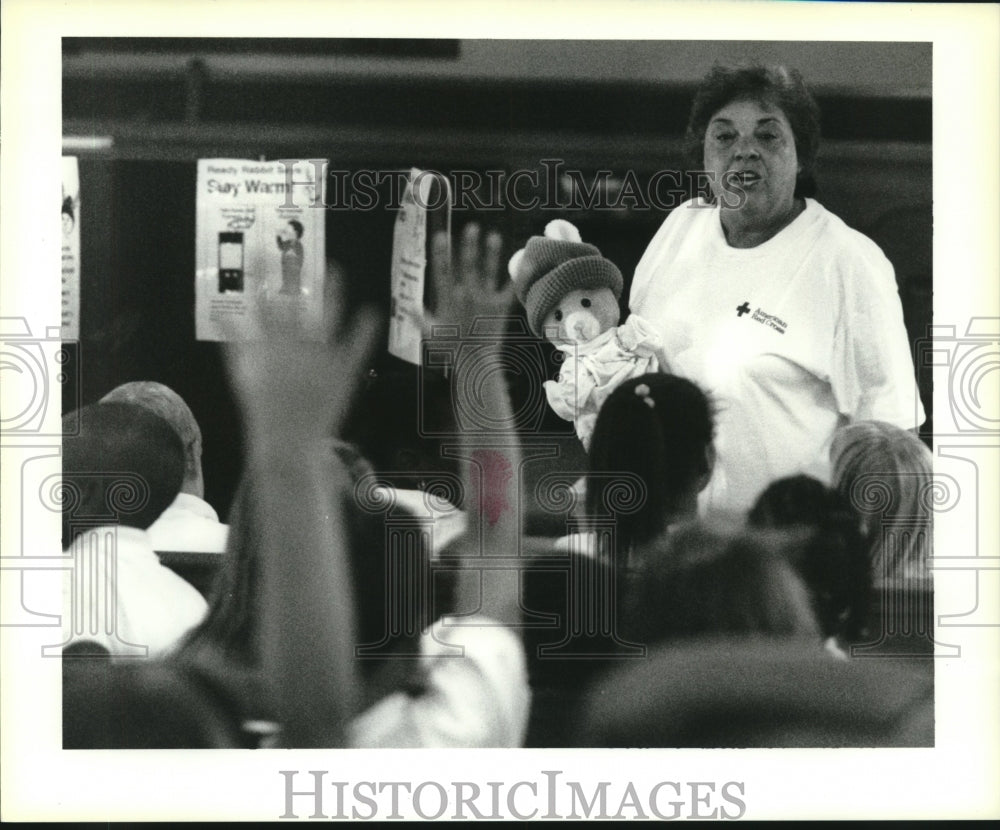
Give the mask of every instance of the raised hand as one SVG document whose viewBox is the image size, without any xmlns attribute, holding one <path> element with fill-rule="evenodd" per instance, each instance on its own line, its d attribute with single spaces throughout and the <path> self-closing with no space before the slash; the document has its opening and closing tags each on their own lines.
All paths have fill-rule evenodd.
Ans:
<svg viewBox="0 0 1000 830">
<path fill-rule="evenodd" d="M 248 322 L 250 339 L 227 343 L 225 350 L 225 359 L 228 376 L 238 402 L 250 441 L 271 441 L 280 435 L 283 440 L 317 440 L 335 433 L 343 423 L 374 347 L 379 328 L 377 315 L 371 308 L 362 308 L 349 319 L 341 320 L 339 314 L 327 319 L 328 335 L 326 342 L 306 342 L 298 339 L 295 321 L 271 308 L 252 314 Z"/>
<path fill-rule="evenodd" d="M 434 326 L 448 327 L 446 336 L 464 339 L 475 333 L 476 339 L 458 361 L 452 376 L 452 391 L 456 410 L 490 412 L 490 424 L 478 424 L 480 429 L 491 424 L 498 430 L 493 437 L 462 432 L 461 466 L 469 494 L 467 535 L 451 548 L 452 561 L 468 570 L 459 581 L 459 606 L 477 610 L 499 623 L 518 624 L 518 572 L 484 565 L 484 556 L 512 556 L 518 547 L 519 523 L 516 490 L 520 473 L 520 450 L 503 373 L 503 326 L 494 321 L 511 315 L 515 294 L 501 257 L 503 241 L 499 233 L 489 232 L 484 239 L 478 223 L 468 223 L 461 233 L 457 257 L 452 258 L 447 235 L 440 233 L 433 236 L 429 271 L 434 299 L 433 313 L 424 313 L 424 337 L 434 336 Z"/>
<path fill-rule="evenodd" d="M 425 314 L 425 336 L 430 336 L 431 327 L 437 325 L 458 326 L 460 336 L 468 335 L 477 319 L 503 317 L 510 314 L 514 296 L 513 286 L 500 262 L 503 243 L 501 235 L 495 231 L 487 233 L 484 240 L 478 223 L 470 222 L 464 227 L 460 237 L 457 257 L 452 258 L 448 235 L 441 231 L 432 237 L 429 273 L 435 300 L 434 311 Z"/>
<path fill-rule="evenodd" d="M 252 317 L 248 341 L 234 342 L 226 347 L 226 365 L 247 431 L 246 475 L 251 479 L 260 557 L 260 634 L 263 674 L 270 680 L 276 697 L 284 747 L 343 746 L 348 720 L 356 714 L 362 692 L 353 657 L 355 622 L 348 538 L 342 508 L 350 482 L 346 470 L 330 453 L 327 440 L 343 421 L 379 331 L 373 311 L 363 308 L 343 324 L 335 317 L 330 318 L 328 342 L 300 342 L 295 322 L 275 305 Z"/>
</svg>

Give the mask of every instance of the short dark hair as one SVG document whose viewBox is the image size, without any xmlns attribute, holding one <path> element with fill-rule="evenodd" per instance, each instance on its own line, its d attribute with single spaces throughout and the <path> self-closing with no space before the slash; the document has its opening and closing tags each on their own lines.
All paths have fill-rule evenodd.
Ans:
<svg viewBox="0 0 1000 830">
<path fill-rule="evenodd" d="M 713 115 L 732 101 L 748 99 L 777 106 L 785 115 L 793 132 L 800 170 L 796 182 L 795 197 L 808 197 L 816 194 L 815 165 L 820 139 L 820 110 L 798 71 L 781 66 L 767 66 L 727 67 L 716 64 L 705 77 L 694 97 L 685 136 L 686 150 L 692 169 L 701 169 L 703 164 L 705 131 Z"/>
<path fill-rule="evenodd" d="M 134 381 L 121 384 L 100 399 L 100 403 L 127 403 L 139 406 L 163 418 L 175 429 L 183 444 L 187 463 L 187 473 L 194 477 L 200 476 L 201 464 L 201 452 L 200 447 L 202 439 L 200 428 L 194 415 L 185 401 L 170 387 L 154 381 Z"/>
<path fill-rule="evenodd" d="M 629 573 L 622 627 L 626 640 L 645 645 L 691 637 L 818 636 L 819 630 L 805 585 L 788 562 L 777 537 L 757 535 L 716 521 L 712 526 L 702 523 L 690 524 L 649 545 L 636 571 Z"/>
<path fill-rule="evenodd" d="M 708 472 L 707 450 L 714 440 L 714 415 L 708 398 L 698 386 L 687 379 L 664 373 L 652 373 L 625 381 L 605 401 L 598 415 L 589 450 L 589 474 L 586 498 L 586 514 L 593 517 L 608 512 L 603 500 L 608 486 L 616 486 L 610 480 L 602 487 L 601 474 L 624 473 L 643 481 L 645 489 L 645 504 L 634 512 L 623 511 L 616 518 L 617 541 L 620 551 L 659 536 L 682 500 L 690 494 L 698 479 Z"/>
<path fill-rule="evenodd" d="M 288 221 L 288 224 L 293 227 L 296 233 L 297 238 L 301 239 L 303 235 L 304 231 L 304 226 L 298 221 L 293 219 Z"/>
<path fill-rule="evenodd" d="M 147 529 L 175 499 L 182 485 L 185 468 L 185 453 L 181 440 L 167 421 L 140 406 L 122 403 L 91 404 L 63 417 L 63 448 L 62 543 L 65 550 L 79 533 L 98 522 Z"/>
<path fill-rule="evenodd" d="M 806 533 L 802 543 L 794 550 L 793 563 L 810 590 L 819 622 L 826 636 L 840 636 L 852 641 L 861 637 L 866 620 L 872 583 L 869 566 L 868 543 L 862 530 L 860 518 L 844 496 L 808 475 L 797 475 L 776 480 L 762 493 L 748 515 L 748 523 L 753 527 L 765 529 L 803 529 Z"/>
</svg>

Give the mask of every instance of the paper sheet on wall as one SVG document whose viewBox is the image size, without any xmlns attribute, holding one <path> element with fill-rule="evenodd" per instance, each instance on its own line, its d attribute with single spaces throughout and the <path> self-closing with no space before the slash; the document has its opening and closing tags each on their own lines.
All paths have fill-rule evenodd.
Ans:
<svg viewBox="0 0 1000 830">
<path fill-rule="evenodd" d="M 429 208 L 440 208 L 444 213 L 435 210 L 434 215 L 443 218 L 442 229 L 447 229 L 450 209 L 450 195 L 447 178 L 432 172 L 412 168 L 401 202 L 394 229 L 391 271 L 391 309 L 388 350 L 396 357 L 418 365 L 421 363 L 421 345 L 427 259 L 428 223 Z"/>
<path fill-rule="evenodd" d="M 249 316 L 266 310 L 294 324 L 302 339 L 323 339 L 325 264 L 325 161 L 311 159 L 285 163 L 224 159 L 199 159 L 197 172 L 195 309 L 196 339 L 214 341 L 246 338 Z"/>
<path fill-rule="evenodd" d="M 80 290 L 80 193 L 78 159 L 74 157 L 63 156 L 62 164 L 61 254 L 61 338 L 65 340 L 79 340 Z"/>
</svg>

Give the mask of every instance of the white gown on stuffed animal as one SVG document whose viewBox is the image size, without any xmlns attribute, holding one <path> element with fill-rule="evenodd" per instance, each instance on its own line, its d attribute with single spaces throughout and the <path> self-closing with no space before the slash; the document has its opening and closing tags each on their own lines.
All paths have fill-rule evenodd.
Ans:
<svg viewBox="0 0 1000 830">
<path fill-rule="evenodd" d="M 661 346 L 660 338 L 643 318 L 632 313 L 622 325 L 605 330 L 587 341 L 563 341 L 556 344 L 564 357 L 557 380 L 546 381 L 544 385 L 548 403 L 560 417 L 574 422 L 577 434 L 585 448 L 589 450 L 590 440 L 599 410 L 612 391 L 625 380 L 645 374 L 659 371 L 659 362 L 656 354 Z"/>
</svg>

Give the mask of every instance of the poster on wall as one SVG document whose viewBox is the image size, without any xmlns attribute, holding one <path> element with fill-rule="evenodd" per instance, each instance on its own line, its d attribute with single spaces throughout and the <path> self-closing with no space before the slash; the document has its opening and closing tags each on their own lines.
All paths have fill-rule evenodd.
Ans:
<svg viewBox="0 0 1000 830">
<path fill-rule="evenodd" d="M 80 194 L 78 158 L 65 155 L 62 159 L 61 255 L 61 336 L 63 340 L 79 340 L 80 287 Z"/>
<path fill-rule="evenodd" d="M 250 336 L 249 322 L 264 311 L 288 321 L 303 339 L 322 339 L 325 268 L 325 181 L 326 161 L 317 159 L 258 162 L 234 159 L 201 159 L 197 168 L 195 312 L 197 340 L 214 341 L 245 339 Z"/>
<path fill-rule="evenodd" d="M 421 364 L 421 344 L 425 295 L 425 275 L 428 259 L 427 250 L 431 235 L 438 230 L 448 231 L 450 227 L 451 196 L 448 179 L 438 173 L 412 168 L 395 222 L 391 266 L 391 309 L 388 350 L 394 356 L 417 365 Z"/>
</svg>

